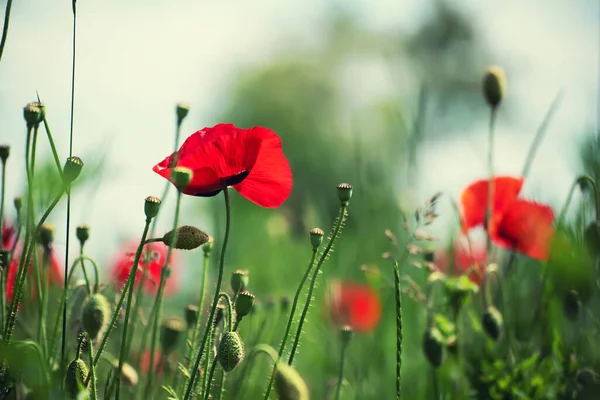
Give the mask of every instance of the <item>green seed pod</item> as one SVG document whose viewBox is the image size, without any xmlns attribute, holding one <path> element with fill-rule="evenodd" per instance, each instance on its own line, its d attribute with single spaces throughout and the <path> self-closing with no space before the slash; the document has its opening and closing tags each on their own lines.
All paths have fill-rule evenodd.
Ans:
<svg viewBox="0 0 600 400">
<path fill-rule="evenodd" d="M 81 225 L 76 227 L 76 236 L 80 242 L 81 246 L 83 246 L 90 236 L 90 227 L 86 225 Z"/>
<path fill-rule="evenodd" d="M 182 335 L 186 328 L 185 323 L 181 319 L 177 318 L 168 318 L 163 321 L 161 328 L 161 346 L 164 354 L 170 354 L 174 350 L 175 350 Z"/>
<path fill-rule="evenodd" d="M 189 106 L 181 103 L 178 103 L 176 107 L 176 112 L 178 124 L 181 124 L 182 122 L 188 114 L 189 110 Z"/>
<path fill-rule="evenodd" d="M 75 399 L 79 398 L 81 392 L 86 390 L 85 386 L 85 382 L 87 378 L 88 372 L 88 367 L 82 359 L 75 359 L 70 363 L 66 372 L 65 381 L 65 388 L 67 392 L 71 399 Z"/>
<path fill-rule="evenodd" d="M 503 325 L 503 320 L 502 316 L 498 310 L 494 306 L 489 306 L 482 316 L 482 325 L 484 329 L 490 338 L 497 341 L 500 337 L 502 331 Z"/>
<path fill-rule="evenodd" d="M 224 370 L 224 371 L 229 372 L 236 368 L 242 361 L 244 359 L 245 353 L 244 345 L 237 332 L 225 332 L 222 337 L 218 350 L 218 359 Z"/>
<path fill-rule="evenodd" d="M 42 122 L 44 117 L 44 113 L 42 107 L 40 107 L 41 103 L 33 102 L 35 103 L 28 103 L 24 108 L 24 118 L 27 124 L 28 128 L 32 128 L 38 125 Z"/>
<path fill-rule="evenodd" d="M 505 96 L 505 89 L 506 83 L 504 71 L 499 67 L 493 66 L 488 69 L 484 75 L 482 84 L 484 97 L 489 106 L 493 108 L 498 107 Z"/>
<path fill-rule="evenodd" d="M 247 291 L 240 291 L 236 299 L 235 306 L 236 315 L 238 319 L 243 317 L 249 314 L 252 309 L 255 300 L 255 296 L 251 292 Z"/>
<path fill-rule="evenodd" d="M 422 345 L 424 354 L 431 365 L 435 368 L 440 367 L 444 360 L 445 356 L 445 351 L 443 343 L 443 338 L 441 333 L 438 329 L 434 327 L 429 329 L 424 333 Z"/>
<path fill-rule="evenodd" d="M 0 160 L 1 160 L 3 164 L 5 164 L 10 154 L 10 146 L 8 145 L 0 145 Z"/>
<path fill-rule="evenodd" d="M 111 307 L 106 297 L 98 293 L 90 296 L 83 305 L 82 314 L 82 322 L 84 330 L 86 331 L 92 340 L 96 340 L 100 333 L 104 332 L 110 321 L 111 313 Z"/>
<path fill-rule="evenodd" d="M 39 234 L 39 243 L 45 248 L 46 248 L 53 243 L 55 232 L 55 226 L 49 223 L 46 223 L 41 226 Z"/>
<path fill-rule="evenodd" d="M 171 180 L 179 190 L 184 190 L 191 181 L 193 176 L 193 172 L 191 169 L 183 167 L 175 167 L 171 173 Z"/>
<path fill-rule="evenodd" d="M 353 193 L 353 186 L 347 183 L 342 183 L 337 186 L 338 197 L 342 205 L 347 205 L 351 198 Z"/>
<path fill-rule="evenodd" d="M 581 306 L 581 302 L 579 298 L 578 294 L 575 290 L 571 290 L 563 296 L 563 310 L 568 319 L 574 322 L 578 319 Z"/>
<path fill-rule="evenodd" d="M 313 250 L 317 250 L 321 245 L 323 240 L 324 235 L 324 231 L 322 229 L 318 228 L 314 228 L 309 232 L 311 245 L 312 245 Z"/>
<path fill-rule="evenodd" d="M 234 271 L 233 270 L 230 281 L 231 288 L 234 293 L 237 293 L 246 289 L 249 282 L 249 278 L 248 271 L 239 269 Z"/>
<path fill-rule="evenodd" d="M 13 203 L 15 208 L 17 212 L 18 213 L 19 213 L 22 207 L 22 198 L 21 196 L 17 196 L 16 198 L 15 196 Z"/>
<path fill-rule="evenodd" d="M 150 219 L 154 218 L 158 214 L 160 207 L 161 203 L 160 199 L 154 196 L 149 196 L 145 198 L 145 200 L 144 211 L 147 218 Z"/>
<path fill-rule="evenodd" d="M 209 236 L 204 231 L 192 226 L 185 225 L 177 228 L 176 230 L 172 230 L 168 232 L 163 236 L 162 241 L 166 245 L 176 249 L 191 250 L 199 247 L 209 241 Z M 175 243 L 173 243 L 176 231 L 177 233 Z"/>
<path fill-rule="evenodd" d="M 68 158 L 63 168 L 63 179 L 65 184 L 68 185 L 77 179 L 81 172 L 84 165 L 83 161 L 78 157 L 74 156 Z"/>
<path fill-rule="evenodd" d="M 308 387 L 305 382 L 296 370 L 291 366 L 281 361 L 275 373 L 274 386 L 279 400 L 309 400 L 309 392 Z"/>
<path fill-rule="evenodd" d="M 199 311 L 198 306 L 190 304 L 190 305 L 186 306 L 184 313 L 185 320 L 189 328 L 195 326 L 198 320 Z"/>
</svg>

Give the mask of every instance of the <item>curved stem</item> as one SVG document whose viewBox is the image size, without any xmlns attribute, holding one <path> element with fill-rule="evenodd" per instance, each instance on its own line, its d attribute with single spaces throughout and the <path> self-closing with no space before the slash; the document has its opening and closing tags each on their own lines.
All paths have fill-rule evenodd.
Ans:
<svg viewBox="0 0 600 400">
<path fill-rule="evenodd" d="M 278 360 L 280 359 L 285 349 L 290 330 L 294 320 L 295 313 L 298 301 L 305 283 L 311 271 L 316 259 L 317 253 L 317 249 L 313 249 L 312 254 L 311 260 L 296 290 L 287 324 L 280 347 L 278 352 L 277 359 Z M 271 376 L 267 390 L 265 395 L 265 399 L 268 398 L 274 382 L 275 376 L 275 371 L 278 366 L 278 361 L 274 365 L 271 374 Z"/>
<path fill-rule="evenodd" d="M 53 156 L 58 173 L 62 181 L 63 173 L 62 166 L 58 154 L 49 125 L 47 121 L 46 115 L 44 113 L 44 118 L 43 120 L 44 126 L 47 136 L 48 141 L 50 145 Z M 38 93 L 37 98 L 38 102 L 41 103 L 40 97 Z"/>
<path fill-rule="evenodd" d="M 227 320 L 227 325 L 228 329 L 227 332 L 232 332 L 233 328 L 232 321 L 232 317 L 233 309 L 231 299 L 229 295 L 225 292 L 221 292 L 218 299 L 223 298 L 226 300 L 228 313 Z M 218 351 L 213 361 L 209 376 L 208 377 L 207 384 L 205 392 L 205 400 L 207 400 L 209 395 L 211 385 L 218 357 Z M 225 371 L 223 371 L 222 377 L 224 377 Z M 221 389 L 223 385 L 223 382 L 221 382 Z M 221 390 L 218 391 L 221 393 Z"/>
<path fill-rule="evenodd" d="M 399 264 L 396 259 L 394 262 L 394 276 L 396 316 L 396 399 L 399 400 L 401 397 L 401 374 L 402 352 L 402 341 L 403 339 L 402 322 L 401 293 Z"/>
<path fill-rule="evenodd" d="M 311 302 L 312 296 L 320 270 L 323 264 L 332 248 L 333 244 L 337 237 L 342 226 L 343 222 L 346 217 L 347 204 L 341 204 L 340 210 L 336 224 L 331 238 L 329 241 L 325 250 L 321 256 L 313 273 L 310 284 L 306 302 L 299 323 L 288 361 L 288 365 L 292 365 L 302 331 L 303 325 L 306 319 L 306 317 Z M 265 397 L 266 400 L 269 397 Z"/>
<path fill-rule="evenodd" d="M 343 343 L 341 347 L 341 351 L 339 369 L 338 377 L 334 399 L 339 400 L 340 398 L 342 382 L 343 382 L 344 367 L 345 361 L 345 357 L 347 345 L 347 343 Z"/>
<path fill-rule="evenodd" d="M 184 399 L 184 400 L 188 400 L 190 399 L 196 376 L 209 334 L 216 309 L 222 282 L 223 278 L 225 254 L 230 232 L 230 205 L 228 187 L 223 190 L 225 200 L 226 216 L 226 222 L 225 233 L 220 258 L 216 289 L 212 304 L 206 329 L 205 330 L 201 345 L 199 350 L 193 367 L 190 376 Z"/>
<path fill-rule="evenodd" d="M 569 206 L 576 188 L 578 187 L 582 190 L 584 182 L 585 182 L 591 186 L 593 193 L 595 205 L 596 221 L 600 221 L 600 196 L 598 191 L 598 187 L 592 178 L 586 175 L 580 175 L 572 184 L 568 194 L 567 198 L 559 215 L 556 225 L 560 227 L 566 215 Z"/>
<path fill-rule="evenodd" d="M 2 37 L 0 41 L 0 60 L 1 60 L 4 49 L 6 43 L 9 25 L 10 15 L 12 3 L 12 0 L 8 0 L 7 3 L 5 13 Z"/>
<path fill-rule="evenodd" d="M 92 288 L 84 263 L 84 259 L 81 259 L 81 262 L 83 275 L 88 293 L 90 296 L 98 287 L 98 277 L 96 273 L 96 280 L 94 288 Z M 81 245 L 80 246 L 80 257 L 84 255 L 84 248 L 83 244 Z"/>
<path fill-rule="evenodd" d="M 123 325 L 123 330 L 120 351 L 119 361 L 115 377 L 116 382 L 116 399 L 119 400 L 119 392 L 122 369 L 126 354 L 126 343 L 130 312 L 134 289 L 133 283 L 129 285 L 127 302 Z M 150 227 L 151 218 L 147 218 L 145 224 L 143 234 L 137 249 L 134 261 L 128 280 L 134 281 L 136 276 L 138 266 L 144 246 L 144 243 Z M 124 291 L 120 299 L 124 298 L 125 291 Z M 118 306 L 117 312 L 120 306 Z"/>
</svg>

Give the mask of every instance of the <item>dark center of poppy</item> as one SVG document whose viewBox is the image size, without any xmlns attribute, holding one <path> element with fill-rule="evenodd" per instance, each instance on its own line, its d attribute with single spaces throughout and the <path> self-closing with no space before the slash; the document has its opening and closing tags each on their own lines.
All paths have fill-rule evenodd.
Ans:
<svg viewBox="0 0 600 400">
<path fill-rule="evenodd" d="M 249 175 L 250 171 L 251 170 L 245 170 L 239 173 L 222 179 L 222 180 L 225 184 L 225 186 L 231 186 L 236 185 L 240 183 Z"/>
</svg>

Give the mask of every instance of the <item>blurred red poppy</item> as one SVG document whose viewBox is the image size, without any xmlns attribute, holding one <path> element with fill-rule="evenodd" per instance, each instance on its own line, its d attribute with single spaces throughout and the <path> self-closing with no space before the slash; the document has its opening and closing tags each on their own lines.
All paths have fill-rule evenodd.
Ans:
<svg viewBox="0 0 600 400">
<path fill-rule="evenodd" d="M 159 242 L 146 244 L 143 249 L 142 255 L 139 261 L 134 283 L 134 287 L 138 287 L 142 279 L 144 272 L 144 268 L 147 268 L 147 274 L 144 286 L 145 291 L 149 294 L 154 295 L 157 293 L 160 282 L 162 268 L 165 264 L 168 250 L 167 246 Z M 124 286 L 129 276 L 135 260 L 135 255 L 139 242 L 130 242 L 121 249 L 115 259 L 112 270 L 112 275 L 113 283 L 120 287 Z M 169 265 L 171 273 L 165 284 L 164 294 L 168 295 L 177 290 L 177 270 L 173 252 L 170 255 Z"/>
<path fill-rule="evenodd" d="M 231 124 L 218 124 L 211 128 L 205 128 L 189 136 L 179 150 L 153 167 L 153 171 L 170 180 L 172 168 L 176 166 L 190 168 L 193 172 L 192 182 L 183 190 L 184 194 L 206 197 L 215 196 L 226 187 L 232 186 L 244 197 L 262 207 L 273 208 L 280 206 L 290 195 L 292 187 L 292 173 L 288 162 L 282 150 L 281 140 L 277 134 L 271 130 L 263 127 L 255 127 L 247 129 L 238 128 Z"/>
<path fill-rule="evenodd" d="M 5 249 L 11 249 L 13 245 L 16 238 L 16 230 L 13 225 L 9 224 L 5 220 L 2 227 L 2 247 Z"/>
<path fill-rule="evenodd" d="M 146 349 L 141 352 L 139 362 L 140 368 L 140 372 L 144 374 L 148 373 L 150 366 L 150 359 L 151 353 L 150 349 Z M 154 354 L 154 370 L 157 374 L 161 374 L 163 371 L 165 362 L 164 358 L 162 354 L 159 350 L 156 350 Z"/>
<path fill-rule="evenodd" d="M 63 281 L 61 264 L 56 256 L 52 247 L 49 247 L 48 253 L 44 255 L 44 250 L 39 248 L 38 259 L 43 267 L 45 267 L 47 281 L 49 286 L 62 286 Z M 8 269 L 6 287 L 6 296 L 8 301 L 11 301 L 14 293 L 19 265 L 20 265 L 20 255 L 17 255 L 12 258 Z M 28 272 L 29 287 L 32 287 L 32 295 L 35 300 L 36 294 L 34 279 L 35 275 L 33 267 L 30 265 Z"/>
<path fill-rule="evenodd" d="M 456 240 L 453 246 L 452 253 L 454 258 L 451 266 L 449 252 L 445 250 L 437 252 L 434 259 L 435 265 L 442 271 L 447 273 L 451 270 L 452 276 L 460 276 L 467 273 L 470 280 L 480 286 L 483 278 L 483 272 L 488 263 L 485 245 L 479 241 L 468 244 L 465 240 Z"/>
<path fill-rule="evenodd" d="M 354 331 L 365 332 L 372 331 L 377 325 L 381 316 L 381 306 L 379 297 L 377 293 L 367 286 L 350 282 L 344 283 L 335 282 L 331 284 L 330 291 L 329 308 L 333 322 L 339 327 L 346 326 L 350 326 Z"/>
<path fill-rule="evenodd" d="M 493 242 L 499 246 L 511 249 L 539 260 L 547 260 L 551 240 L 554 234 L 553 224 L 554 214 L 549 206 L 519 199 L 518 195 L 523 184 L 523 178 L 497 177 L 492 179 L 493 204 L 490 217 L 488 232 Z M 461 197 L 463 230 L 467 231 L 479 225 L 484 225 L 488 198 L 488 180 L 480 180 L 472 184 L 464 190 Z"/>
</svg>

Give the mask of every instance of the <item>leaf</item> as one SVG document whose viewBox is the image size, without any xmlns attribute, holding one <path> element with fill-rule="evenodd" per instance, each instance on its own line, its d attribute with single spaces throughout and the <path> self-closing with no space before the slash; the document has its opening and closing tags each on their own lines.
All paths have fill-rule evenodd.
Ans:
<svg viewBox="0 0 600 400">
<path fill-rule="evenodd" d="M 179 398 L 177 394 L 174 389 L 171 386 L 163 385 L 162 384 L 161 388 L 166 391 L 169 395 L 168 400 L 179 400 Z"/>
</svg>

